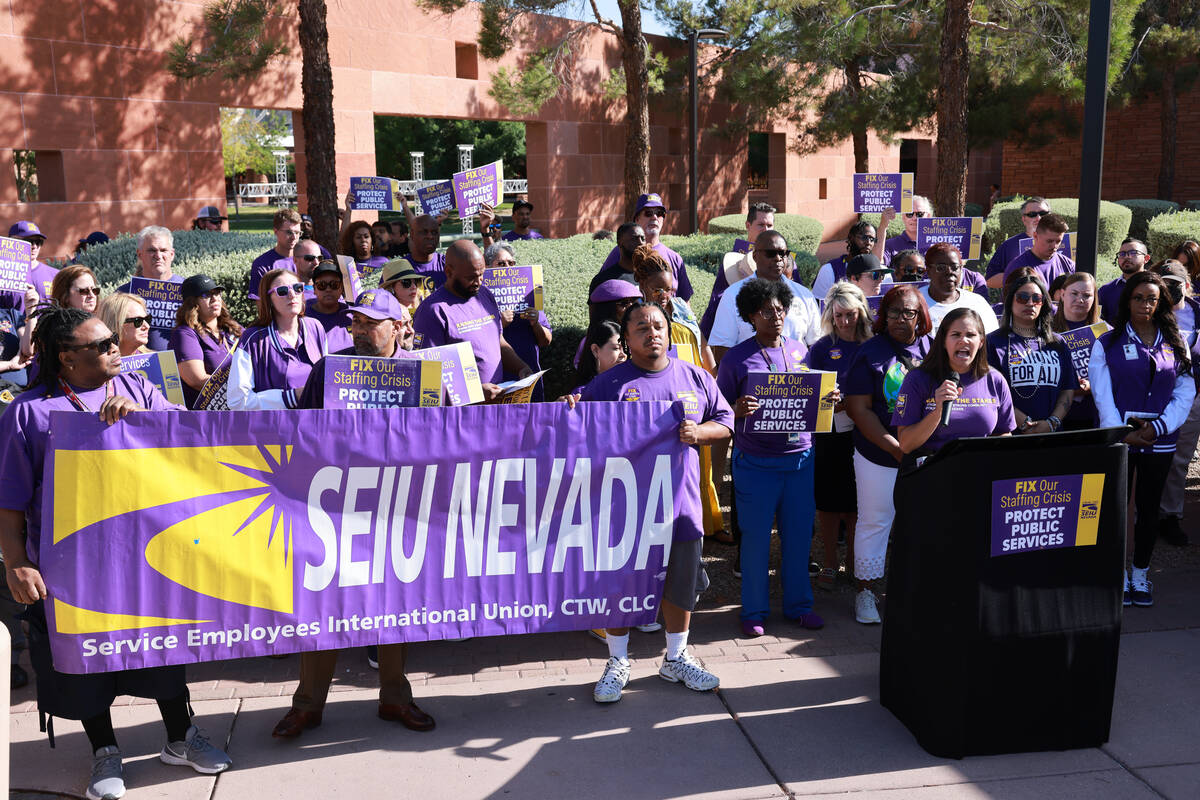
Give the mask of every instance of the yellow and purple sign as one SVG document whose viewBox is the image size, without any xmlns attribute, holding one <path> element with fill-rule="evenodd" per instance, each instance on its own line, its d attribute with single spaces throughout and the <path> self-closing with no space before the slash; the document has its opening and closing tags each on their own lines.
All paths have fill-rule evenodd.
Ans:
<svg viewBox="0 0 1200 800">
<path fill-rule="evenodd" d="M 749 372 L 746 379 L 745 394 L 754 396 L 759 402 L 758 411 L 736 422 L 743 426 L 747 433 L 811 433 L 831 431 L 835 404 L 822 399 L 836 387 L 837 372 L 805 370 L 797 372 Z"/>
<path fill-rule="evenodd" d="M 917 249 L 923 254 L 935 243 L 947 243 L 957 247 L 964 261 L 976 260 L 980 258 L 983 229 L 983 217 L 923 217 L 917 219 Z"/>
<path fill-rule="evenodd" d="M 890 207 L 898 213 L 908 213 L 912 211 L 914 173 L 853 173 L 853 209 L 854 213 L 881 212 Z"/>
<path fill-rule="evenodd" d="M 0 290 L 21 296 L 23 298 L 30 281 L 31 253 L 31 244 L 26 240 L 4 237 L 0 237 Z"/>
<path fill-rule="evenodd" d="M 991 556 L 997 556 L 1050 549 L 1096 545 L 1100 512 L 1105 478 L 1103 473 L 1032 477 L 992 481 Z"/>
</svg>

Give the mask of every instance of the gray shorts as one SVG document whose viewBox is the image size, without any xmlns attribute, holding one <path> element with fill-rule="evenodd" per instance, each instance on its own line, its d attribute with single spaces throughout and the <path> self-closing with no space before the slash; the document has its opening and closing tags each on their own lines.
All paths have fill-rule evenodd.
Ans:
<svg viewBox="0 0 1200 800">
<path fill-rule="evenodd" d="M 708 588 L 710 582 L 701 560 L 703 538 L 688 541 L 677 541 L 672 543 L 663 593 L 663 599 L 668 601 L 686 611 L 694 610 L 698 595 Z"/>
</svg>

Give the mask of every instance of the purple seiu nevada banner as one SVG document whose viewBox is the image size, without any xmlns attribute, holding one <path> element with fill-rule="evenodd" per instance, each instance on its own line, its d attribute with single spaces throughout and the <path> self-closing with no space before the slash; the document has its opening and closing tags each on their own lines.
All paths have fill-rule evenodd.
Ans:
<svg viewBox="0 0 1200 800">
<path fill-rule="evenodd" d="M 90 672 L 406 641 L 648 624 L 656 614 L 674 531 L 700 530 L 697 452 L 678 441 L 679 414 L 671 403 L 639 402 L 436 408 L 302 411 L 285 425 L 279 412 L 142 412 L 106 427 L 93 414 L 53 413 L 40 566 L 51 596 L 47 605 L 55 667 L 64 672 Z"/>
</svg>

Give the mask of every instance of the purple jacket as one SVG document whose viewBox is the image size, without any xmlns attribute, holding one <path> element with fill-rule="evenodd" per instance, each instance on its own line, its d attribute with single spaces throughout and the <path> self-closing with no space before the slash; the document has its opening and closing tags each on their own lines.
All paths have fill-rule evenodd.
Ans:
<svg viewBox="0 0 1200 800">
<path fill-rule="evenodd" d="M 327 354 L 326 332 L 318 321 L 305 317 L 299 319 L 301 335 L 295 347 L 288 345 L 278 334 L 274 325 L 246 328 L 238 347 L 233 354 L 227 393 L 230 408 L 234 410 L 293 409 L 297 407 L 297 395 L 304 385 L 314 364 Z"/>
</svg>

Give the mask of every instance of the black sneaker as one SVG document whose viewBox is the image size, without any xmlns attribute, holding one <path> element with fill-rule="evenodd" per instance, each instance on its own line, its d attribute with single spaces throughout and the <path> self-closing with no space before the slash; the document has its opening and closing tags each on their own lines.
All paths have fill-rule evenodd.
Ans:
<svg viewBox="0 0 1200 800">
<path fill-rule="evenodd" d="M 1175 546 L 1187 546 L 1189 542 L 1188 536 L 1182 529 L 1180 525 L 1180 519 L 1172 516 L 1161 518 L 1159 525 L 1159 535 L 1168 543 Z"/>
<path fill-rule="evenodd" d="M 1149 607 L 1153 606 L 1153 583 L 1147 579 L 1147 575 L 1145 571 L 1131 572 L 1130 583 L 1130 593 L 1132 604 L 1139 607 Z"/>
</svg>

